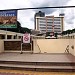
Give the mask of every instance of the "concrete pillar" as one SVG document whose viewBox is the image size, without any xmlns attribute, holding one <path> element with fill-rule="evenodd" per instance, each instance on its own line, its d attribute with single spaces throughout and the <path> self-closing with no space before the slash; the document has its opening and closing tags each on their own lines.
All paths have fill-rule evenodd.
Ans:
<svg viewBox="0 0 75 75">
<path fill-rule="evenodd" d="M 12 36 L 11 39 L 14 39 L 14 35 L 10 35 Z"/>
<path fill-rule="evenodd" d="M 16 39 L 18 39 L 19 38 L 17 34 Z"/>
<path fill-rule="evenodd" d="M 1 40 L 1 35 L 0 38 Z"/>
<path fill-rule="evenodd" d="M 5 36 L 5 39 L 7 39 L 7 33 Z"/>
</svg>

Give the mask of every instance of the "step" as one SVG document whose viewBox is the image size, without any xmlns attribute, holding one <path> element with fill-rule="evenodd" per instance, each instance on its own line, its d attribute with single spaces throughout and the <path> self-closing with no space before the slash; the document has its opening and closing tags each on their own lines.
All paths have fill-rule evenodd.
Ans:
<svg viewBox="0 0 75 75">
<path fill-rule="evenodd" d="M 75 66 L 45 66 L 33 65 L 25 65 L 13 64 L 0 64 L 0 67 L 8 67 L 13 68 L 11 67 L 16 68 L 39 68 L 44 69 L 42 68 L 49 69 L 75 69 Z"/>
<path fill-rule="evenodd" d="M 34 65 L 45 66 L 43 65 L 48 66 L 75 66 L 75 63 L 71 62 L 35 62 L 23 61 L 25 62 L 21 61 L 0 61 L 0 64 L 11 64 L 15 65 L 13 64 L 26 65 Z"/>
</svg>

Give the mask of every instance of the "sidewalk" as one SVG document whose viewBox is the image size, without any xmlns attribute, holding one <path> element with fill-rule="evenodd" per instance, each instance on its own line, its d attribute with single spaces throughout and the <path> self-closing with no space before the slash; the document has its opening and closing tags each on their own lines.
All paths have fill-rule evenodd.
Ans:
<svg viewBox="0 0 75 75">
<path fill-rule="evenodd" d="M 60 54 L 54 54 L 56 53 L 49 54 L 43 53 L 45 54 L 34 54 L 26 53 L 28 54 L 24 53 L 23 54 L 17 53 L 1 53 L 0 56 L 0 60 L 3 61 L 26 61 L 30 62 L 28 61 L 33 62 L 75 62 L 75 57 L 70 54 L 64 54 L 66 53 Z"/>
</svg>

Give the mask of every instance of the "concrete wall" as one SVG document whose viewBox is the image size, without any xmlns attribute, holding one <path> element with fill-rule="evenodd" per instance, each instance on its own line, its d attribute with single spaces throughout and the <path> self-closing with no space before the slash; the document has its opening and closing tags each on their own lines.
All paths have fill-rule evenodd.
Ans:
<svg viewBox="0 0 75 75">
<path fill-rule="evenodd" d="M 64 53 L 68 44 L 69 44 L 69 39 L 37 39 L 36 41 L 35 39 L 34 51 L 35 53 L 39 52 L 43 53 L 47 52 L 45 53 Z"/>
<path fill-rule="evenodd" d="M 3 52 L 4 52 L 4 41 L 2 40 L 0 40 L 0 53 Z"/>
<path fill-rule="evenodd" d="M 69 52 L 73 55 L 75 56 L 75 39 L 34 39 L 36 40 L 32 40 L 34 41 L 34 46 L 33 44 L 34 48 L 33 46 L 34 52 L 35 53 L 41 53 L 39 52 L 44 53 L 65 53 L 65 51 L 67 47 L 68 44 L 69 46 Z"/>
<path fill-rule="evenodd" d="M 75 55 L 74 50 L 75 49 L 71 47 L 75 47 L 74 43 L 75 39 L 69 39 L 69 50 L 71 54 Z"/>
<path fill-rule="evenodd" d="M 69 45 L 69 52 L 75 56 L 75 39 L 34 39 L 33 42 L 33 49 L 34 53 L 64 53 L 66 49 L 67 45 Z M 4 52 L 4 40 L 0 40 L 0 52 Z M 74 48 L 72 48 L 73 45 Z"/>
<path fill-rule="evenodd" d="M 75 38 L 74 40 L 74 57 L 75 55 Z"/>
<path fill-rule="evenodd" d="M 37 44 L 37 39 L 34 39 L 33 42 L 33 49 L 34 53 L 40 53 L 41 51 L 39 47 L 39 44 Z"/>
</svg>

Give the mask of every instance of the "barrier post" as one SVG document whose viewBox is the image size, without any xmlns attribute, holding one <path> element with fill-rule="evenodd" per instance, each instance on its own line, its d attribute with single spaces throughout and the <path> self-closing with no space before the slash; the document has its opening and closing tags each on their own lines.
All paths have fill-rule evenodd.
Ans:
<svg viewBox="0 0 75 75">
<path fill-rule="evenodd" d="M 21 42 L 21 53 L 19 54 L 23 54 L 22 49 L 23 42 L 22 44 Z"/>
</svg>

